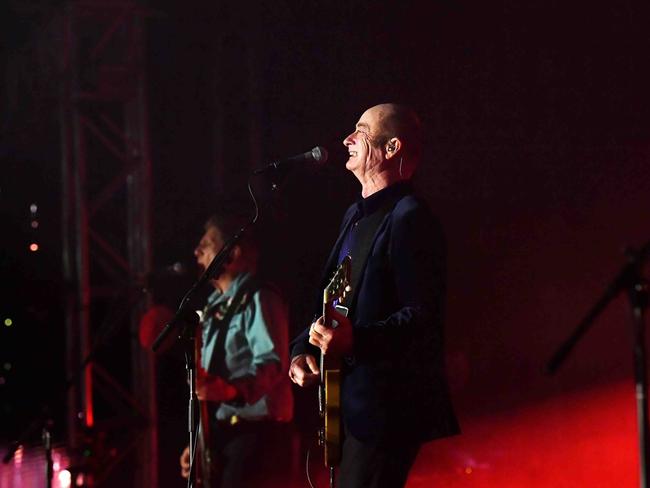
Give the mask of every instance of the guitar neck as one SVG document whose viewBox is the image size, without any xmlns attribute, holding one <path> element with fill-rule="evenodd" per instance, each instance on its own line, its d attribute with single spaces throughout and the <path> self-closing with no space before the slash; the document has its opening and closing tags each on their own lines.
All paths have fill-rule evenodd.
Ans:
<svg viewBox="0 0 650 488">
<path fill-rule="evenodd" d="M 325 327 L 331 327 L 332 317 L 331 311 L 333 310 L 333 306 L 331 303 L 325 302 L 323 305 L 322 314 Z"/>
<path fill-rule="evenodd" d="M 320 359 L 321 380 L 325 379 L 324 378 L 324 374 L 325 370 L 338 369 L 340 368 L 339 363 L 341 362 L 336 358 L 332 357 L 331 355 L 323 354 L 321 350 Z M 332 328 L 332 312 L 336 309 L 332 303 L 323 303 L 323 319 L 325 327 Z"/>
</svg>

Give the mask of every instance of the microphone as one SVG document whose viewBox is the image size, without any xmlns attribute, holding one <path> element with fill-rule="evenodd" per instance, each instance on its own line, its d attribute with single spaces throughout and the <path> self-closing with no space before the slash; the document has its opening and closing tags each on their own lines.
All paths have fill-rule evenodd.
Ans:
<svg viewBox="0 0 650 488">
<path fill-rule="evenodd" d="M 140 286 L 145 290 L 149 290 L 153 288 L 155 284 L 166 281 L 185 276 L 189 273 L 188 267 L 184 263 L 176 262 L 175 263 L 159 268 L 154 269 L 142 276 L 138 278 L 137 283 Z"/>
<path fill-rule="evenodd" d="M 188 272 L 187 266 L 184 263 L 180 262 L 176 262 L 164 268 L 167 273 L 171 275 L 181 276 L 187 274 Z"/>
<path fill-rule="evenodd" d="M 309 163 L 322 164 L 328 160 L 328 152 L 323 146 L 316 146 L 311 150 L 304 153 L 289 157 L 281 160 L 277 160 L 264 167 L 254 170 L 252 175 L 257 175 L 272 170 L 290 169 L 292 167 L 297 164 L 311 162 Z"/>
<path fill-rule="evenodd" d="M 184 263 L 180 262 L 174 262 L 174 263 L 152 271 L 148 275 L 155 276 L 182 276 L 188 273 L 187 267 Z"/>
</svg>

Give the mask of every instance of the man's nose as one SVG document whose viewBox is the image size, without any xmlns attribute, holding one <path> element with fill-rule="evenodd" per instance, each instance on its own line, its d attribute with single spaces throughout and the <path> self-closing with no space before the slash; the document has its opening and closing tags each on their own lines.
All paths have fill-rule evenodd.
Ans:
<svg viewBox="0 0 650 488">
<path fill-rule="evenodd" d="M 348 146 L 352 144 L 353 144 L 353 142 L 352 138 L 354 134 L 355 133 L 352 133 L 346 137 L 343 141 L 343 145 L 347 147 Z"/>
</svg>

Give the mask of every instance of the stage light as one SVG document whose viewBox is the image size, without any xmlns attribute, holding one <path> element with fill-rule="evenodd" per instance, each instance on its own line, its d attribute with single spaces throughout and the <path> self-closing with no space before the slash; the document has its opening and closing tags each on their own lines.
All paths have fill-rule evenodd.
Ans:
<svg viewBox="0 0 650 488">
<path fill-rule="evenodd" d="M 5 326 L 10 327 L 13 325 L 13 322 L 11 318 L 6 318 L 4 321 Z"/>
<path fill-rule="evenodd" d="M 66 470 L 63 470 L 59 472 L 58 476 L 58 480 L 61 487 L 62 488 L 69 488 L 71 485 L 71 475 L 70 471 Z"/>
<path fill-rule="evenodd" d="M 39 222 L 35 220 L 31 221 L 31 227 L 34 229 L 38 228 L 39 224 Z"/>
<path fill-rule="evenodd" d="M 37 213 L 38 207 L 36 203 L 32 203 L 30 206 L 30 212 L 33 214 Z"/>
<path fill-rule="evenodd" d="M 38 251 L 39 247 L 37 243 L 31 243 L 29 247 L 30 251 L 34 252 Z"/>
<path fill-rule="evenodd" d="M 14 466 L 19 467 L 22 465 L 24 450 L 23 452 L 23 447 L 24 446 L 20 445 L 14 454 Z"/>
<path fill-rule="evenodd" d="M 6 371 L 10 371 L 12 367 L 11 363 L 8 362 L 3 364 L 5 365 L 3 366 Z"/>
</svg>

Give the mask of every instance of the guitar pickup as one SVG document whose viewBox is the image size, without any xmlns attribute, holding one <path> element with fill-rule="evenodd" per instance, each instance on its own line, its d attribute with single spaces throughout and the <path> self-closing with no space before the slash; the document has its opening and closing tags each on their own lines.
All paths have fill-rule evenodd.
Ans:
<svg viewBox="0 0 650 488">
<path fill-rule="evenodd" d="M 338 313 L 347 317 L 349 312 L 349 308 L 341 305 L 335 305 L 335 309 Z M 339 324 L 336 320 L 332 320 L 332 322 L 331 326 L 334 330 Z"/>
<path fill-rule="evenodd" d="M 335 307 L 335 309 L 338 313 L 347 317 L 349 312 L 349 308 L 342 305 L 338 305 L 338 303 Z"/>
</svg>

